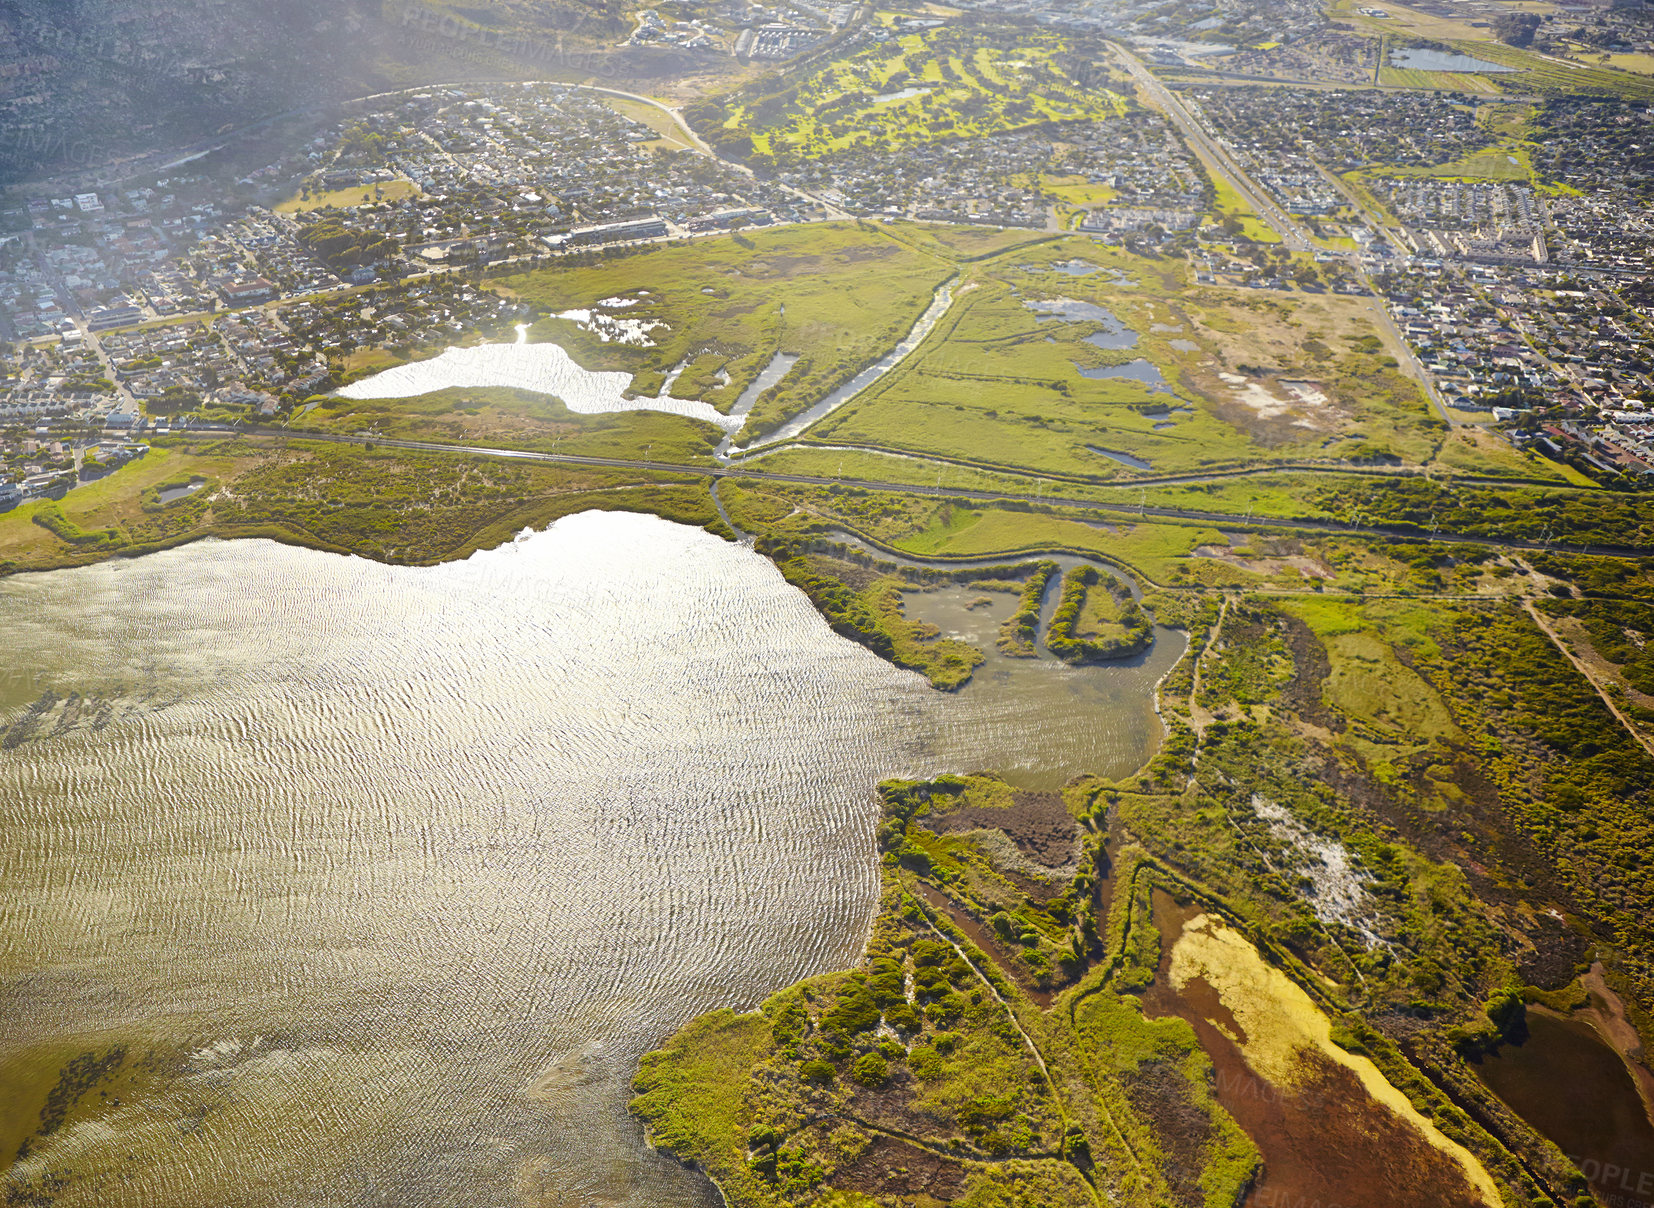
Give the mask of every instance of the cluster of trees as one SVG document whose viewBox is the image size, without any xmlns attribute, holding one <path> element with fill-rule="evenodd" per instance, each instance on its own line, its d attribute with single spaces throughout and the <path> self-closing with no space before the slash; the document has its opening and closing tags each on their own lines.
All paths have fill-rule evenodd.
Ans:
<svg viewBox="0 0 1654 1208">
<path fill-rule="evenodd" d="M 159 397 L 148 400 L 146 404 L 147 410 L 155 414 L 174 414 L 182 412 L 192 412 L 200 408 L 203 400 L 199 392 L 187 386 L 180 385 L 167 388 Z"/>
<path fill-rule="evenodd" d="M 385 157 L 385 137 L 360 122 L 355 122 L 346 128 L 339 149 L 338 162 L 343 163 L 381 163 Z"/>
<path fill-rule="evenodd" d="M 1495 17 L 1492 23 L 1492 29 L 1496 37 L 1502 42 L 1517 47 L 1526 47 L 1532 44 L 1542 21 L 1538 14 L 1525 12 L 1505 12 Z"/>
<path fill-rule="evenodd" d="M 1575 492 L 1437 484 L 1419 479 L 1388 482 L 1382 491 L 1350 483 L 1320 487 L 1312 500 L 1330 514 L 1341 519 L 1360 515 L 1364 522 L 1383 525 L 1397 531 L 1424 534 L 1434 530 L 1481 536 L 1522 538 L 1608 545 L 1654 545 L 1654 519 L 1637 499 Z"/>
<path fill-rule="evenodd" d="M 325 218 L 301 230 L 297 237 L 298 242 L 336 272 L 342 272 L 394 256 L 400 251 L 400 246 L 394 238 L 376 231 L 345 226 L 338 218 Z"/>
</svg>

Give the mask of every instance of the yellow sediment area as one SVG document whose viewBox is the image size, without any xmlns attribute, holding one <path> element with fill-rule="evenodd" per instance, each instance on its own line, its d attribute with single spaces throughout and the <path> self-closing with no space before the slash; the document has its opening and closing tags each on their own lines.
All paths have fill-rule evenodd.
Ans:
<svg viewBox="0 0 1654 1208">
<path fill-rule="evenodd" d="M 1304 1053 L 1317 1052 L 1354 1073 L 1372 1097 L 1418 1131 L 1431 1145 L 1456 1161 L 1489 1208 L 1501 1208 L 1504 1200 L 1488 1173 L 1473 1154 L 1441 1133 L 1368 1059 L 1345 1051 L 1331 1040 L 1331 1021 L 1296 983 L 1264 961 L 1248 939 L 1209 914 L 1190 920 L 1173 948 L 1170 971 L 1173 983 L 1181 993 L 1196 978 L 1207 981 L 1245 1035 L 1240 1045 L 1245 1062 L 1257 1073 L 1278 1087 L 1292 1087 L 1299 1079 Z"/>
</svg>

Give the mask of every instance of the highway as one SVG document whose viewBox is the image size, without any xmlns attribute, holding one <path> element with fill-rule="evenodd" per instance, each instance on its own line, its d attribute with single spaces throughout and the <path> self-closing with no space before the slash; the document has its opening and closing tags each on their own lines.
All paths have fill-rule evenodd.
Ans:
<svg viewBox="0 0 1654 1208">
<path fill-rule="evenodd" d="M 1276 234 L 1287 248 L 1297 252 L 1312 252 L 1317 250 L 1294 221 L 1263 187 L 1258 186 L 1185 106 L 1138 58 L 1118 44 L 1110 43 L 1113 50 L 1143 88 L 1177 126 L 1190 144 L 1217 170 Z M 1442 419 L 1452 428 L 1459 425 L 1440 397 L 1433 382 L 1390 317 L 1387 307 L 1381 301 L 1374 309 L 1411 375 L 1417 380 Z M 1361 265 L 1359 256 L 1352 260 L 1368 290 L 1379 296 Z M 1342 190 L 1343 182 L 1334 180 Z"/>
<path fill-rule="evenodd" d="M 1163 83 L 1134 55 L 1119 44 L 1109 43 L 1114 52 L 1145 91 L 1178 127 L 1188 141 L 1215 169 L 1221 173 L 1261 219 L 1272 228 L 1290 250 L 1308 252 L 1315 249 L 1290 216 L 1261 188 L 1254 183 L 1229 154 Z"/>
</svg>

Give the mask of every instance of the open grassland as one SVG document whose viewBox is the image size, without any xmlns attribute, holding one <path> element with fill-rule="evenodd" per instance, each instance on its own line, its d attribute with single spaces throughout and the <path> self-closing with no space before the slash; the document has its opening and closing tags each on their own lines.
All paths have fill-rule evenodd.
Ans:
<svg viewBox="0 0 1654 1208">
<path fill-rule="evenodd" d="M 545 452 L 693 463 L 708 460 L 720 437 L 716 429 L 705 422 L 660 412 L 641 411 L 591 415 L 575 414 L 555 398 L 523 390 L 500 388 L 447 389 L 405 399 L 357 400 L 331 395 L 318 402 L 297 421 L 305 430 Z"/>
<path fill-rule="evenodd" d="M 330 208 L 349 209 L 362 205 L 398 201 L 420 196 L 420 189 L 411 181 L 400 179 L 381 183 L 328 191 L 302 193 L 276 205 L 276 211 L 282 213 L 302 213 Z"/>
<path fill-rule="evenodd" d="M 1399 177 L 1436 177 L 1469 181 L 1526 182 L 1541 187 L 1533 168 L 1532 121 L 1537 110 L 1530 103 L 1482 104 L 1477 111 L 1477 121 L 1499 139 L 1495 145 L 1483 148 L 1457 160 L 1427 167 L 1405 166 L 1380 166 L 1351 173 L 1344 179 L 1359 188 L 1361 178 L 1372 175 Z"/>
<path fill-rule="evenodd" d="M 1214 190 L 1213 214 L 1219 221 L 1230 220 L 1239 225 L 1239 233 L 1256 243 L 1278 244 L 1282 241 L 1279 233 L 1257 216 L 1253 208 L 1230 183 L 1225 173 L 1216 169 L 1203 154 L 1199 157 L 1205 165 Z"/>
<path fill-rule="evenodd" d="M 150 453 L 99 480 L 73 489 L 61 501 L 41 500 L 0 514 L 0 569 L 40 569 L 100 560 L 127 542 L 134 531 L 164 540 L 174 534 L 191 532 L 198 522 L 199 502 L 188 498 L 168 509 L 145 510 L 145 494 L 159 484 L 198 477 L 220 481 L 232 480 L 258 464 L 259 458 L 251 449 L 228 444 L 173 448 L 155 447 Z M 67 542 L 34 519 L 39 513 L 61 514 L 72 528 L 61 528 L 64 533 L 102 535 L 102 539 Z"/>
<path fill-rule="evenodd" d="M 1642 53 L 1612 53 L 1604 56 L 1592 49 L 1588 50 L 1582 48 L 1580 54 L 1582 58 L 1589 58 L 1600 62 L 1605 59 L 1606 65 L 1616 69 L 1642 75 L 1654 75 L 1654 54 Z"/>
<path fill-rule="evenodd" d="M 1380 68 L 1379 81 L 1383 87 L 1444 91 L 1495 96 L 1502 92 L 1495 80 L 1505 78 L 1501 75 L 1489 75 L 1461 72 L 1435 71 L 1416 68 L 1408 68 L 1385 64 Z"/>
<path fill-rule="evenodd" d="M 963 270 L 953 306 L 912 356 L 808 433 L 813 440 L 949 458 L 990 470 L 1122 477 L 1259 464 L 1273 460 L 1394 458 L 1415 464 L 1430 460 L 1442 435 L 1416 383 L 1400 374 L 1370 299 L 1323 294 L 1193 287 L 1185 263 L 1131 257 L 1082 238 L 1050 242 Z M 1079 277 L 1053 269 L 1053 263 L 1078 259 L 1097 268 Z"/>
<path fill-rule="evenodd" d="M 684 129 L 675 116 L 657 106 L 628 98 L 613 96 L 600 96 L 602 102 L 622 115 L 655 131 L 659 138 L 649 143 L 644 144 L 645 148 L 660 148 L 668 150 L 693 150 L 695 146 L 692 136 Z"/>
<path fill-rule="evenodd" d="M 1502 145 L 1483 149 L 1459 160 L 1411 172 L 1405 169 L 1386 170 L 1397 176 L 1421 175 L 1470 181 L 1527 182 L 1532 179 L 1532 170 L 1526 149 L 1515 145 Z"/>
<path fill-rule="evenodd" d="M 672 392 L 678 397 L 700 399 L 727 411 L 776 355 L 786 353 L 800 358 L 783 380 L 757 400 L 751 421 L 755 429 L 770 427 L 816 401 L 901 341 L 928 305 L 936 288 L 955 271 L 948 260 L 862 224 L 835 223 L 786 227 L 640 250 L 632 254 L 503 277 L 499 285 L 539 310 L 531 338 L 559 342 L 587 369 L 631 371 L 636 391 L 654 394 L 675 365 L 688 365 Z M 572 321 L 550 317 L 564 311 L 589 309 L 608 298 L 630 302 L 613 313 L 630 320 L 662 323 L 649 333 L 652 347 L 608 342 Z"/>
<path fill-rule="evenodd" d="M 788 164 L 851 149 L 894 150 L 939 139 L 976 137 L 1053 122 L 1103 119 L 1121 112 L 1125 99 L 1093 77 L 1088 56 L 1064 35 L 1037 31 L 969 30 L 947 27 L 895 36 L 809 70 L 801 76 L 764 77 L 729 97 L 692 104 L 685 112 L 698 132 L 720 151 L 759 164 Z"/>
<path fill-rule="evenodd" d="M 919 251 L 956 263 L 990 259 L 1015 248 L 1051 241 L 1058 237 L 1048 233 L 1013 228 L 1007 229 L 926 223 L 899 222 L 881 226 L 882 233 L 907 243 Z"/>
<path fill-rule="evenodd" d="M 1393 0 L 1337 0 L 1327 8 L 1329 16 L 1352 23 L 1364 29 L 1387 34 L 1402 32 L 1433 41 L 1478 41 L 1488 37 L 1488 23 L 1456 18 L 1442 13 L 1430 13 Z M 1512 10 L 1544 11 L 1551 6 L 1520 3 L 1511 3 L 1507 7 Z M 1359 8 L 1378 8 L 1389 14 L 1388 18 L 1374 18 L 1360 12 Z"/>
</svg>

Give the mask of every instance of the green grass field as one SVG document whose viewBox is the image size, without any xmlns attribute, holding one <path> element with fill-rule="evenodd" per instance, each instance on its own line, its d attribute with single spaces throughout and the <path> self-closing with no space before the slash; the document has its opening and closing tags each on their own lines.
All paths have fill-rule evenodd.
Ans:
<svg viewBox="0 0 1654 1208">
<path fill-rule="evenodd" d="M 1226 173 L 1215 169 L 1208 161 L 1207 169 L 1214 188 L 1214 216 L 1220 220 L 1228 218 L 1239 224 L 1240 233 L 1255 242 L 1279 245 L 1281 237 L 1275 230 L 1257 216 L 1253 208 L 1230 183 Z M 1207 157 L 1200 155 L 1204 163 Z"/>
<path fill-rule="evenodd" d="M 278 204 L 275 208 L 280 213 L 302 213 L 329 208 L 348 209 L 379 202 L 393 202 L 420 195 L 420 189 L 410 181 L 398 179 L 380 184 L 296 195 Z"/>
<path fill-rule="evenodd" d="M 793 163 L 848 149 L 894 149 L 941 139 L 975 137 L 1057 121 L 1104 119 L 1122 112 L 1123 96 L 1107 88 L 1081 85 L 1072 75 L 1067 40 L 1059 34 L 1026 31 L 988 35 L 945 27 L 890 37 L 819 67 L 805 76 L 768 81 L 766 90 L 757 94 L 752 86 L 723 102 L 705 102 L 690 108 L 689 117 L 704 138 L 730 151 L 762 162 Z"/>
<path fill-rule="evenodd" d="M 953 306 L 914 354 L 808 433 L 812 439 L 964 461 L 986 470 L 1121 478 L 1293 460 L 1357 456 L 1362 448 L 1380 448 L 1405 461 L 1426 462 L 1434 452 L 1439 434 L 1416 384 L 1385 365 L 1379 327 L 1369 301 L 1338 296 L 1193 287 L 1185 264 L 1132 257 L 1081 238 L 1052 241 L 964 269 Z M 1028 302 L 1082 303 L 1074 321 L 1037 314 Z M 1103 307 L 1136 337 L 1108 340 L 1111 325 L 1083 307 Z M 1095 264 L 1098 271 L 1080 277 L 1058 273 L 1052 263 L 1075 259 Z M 1131 467 L 1099 449 L 1149 463 Z"/>
<path fill-rule="evenodd" d="M 774 423 L 820 398 L 901 340 L 954 269 L 949 260 L 886 234 L 870 224 L 826 223 L 772 228 L 724 238 L 650 248 L 634 254 L 504 277 L 497 284 L 536 307 L 543 316 L 534 326 L 533 339 L 560 342 L 585 368 L 633 372 L 635 390 L 656 394 L 666 373 L 682 362 L 690 366 L 674 387 L 675 396 L 702 399 L 726 411 L 778 353 L 800 357 L 778 386 L 759 399 L 752 416 L 754 427 Z M 653 348 L 606 343 L 573 322 L 548 316 L 620 296 L 633 301 L 620 315 L 665 324 L 651 332 Z M 852 290 L 857 304 L 844 304 Z"/>
</svg>

